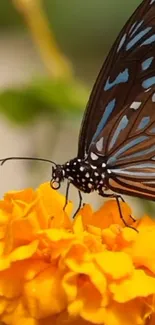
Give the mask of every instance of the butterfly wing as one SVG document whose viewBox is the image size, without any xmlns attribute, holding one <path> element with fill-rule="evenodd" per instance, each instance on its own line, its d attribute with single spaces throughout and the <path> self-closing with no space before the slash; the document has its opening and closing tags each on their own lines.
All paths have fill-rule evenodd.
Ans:
<svg viewBox="0 0 155 325">
<path fill-rule="evenodd" d="M 114 44 L 101 70 L 93 89 L 87 106 L 82 125 L 79 139 L 78 152 L 78 157 L 83 158 L 87 155 L 91 144 L 97 142 L 104 127 L 108 124 L 109 120 L 112 126 L 111 121 L 128 103 L 133 101 L 137 94 L 144 90 L 155 83 L 155 52 L 153 47 L 155 44 L 155 0 L 144 0 L 129 20 L 121 32 Z"/>
<path fill-rule="evenodd" d="M 136 101 L 126 107 L 117 117 L 113 123 L 113 127 L 109 135 L 106 145 L 107 167 L 108 174 L 107 180 L 109 188 L 116 192 L 124 193 L 135 196 L 144 197 L 148 199 L 155 200 L 155 86 L 136 96 Z M 139 103 L 139 107 L 135 110 L 135 102 Z M 106 132 L 104 129 L 102 136 L 106 136 Z"/>
</svg>

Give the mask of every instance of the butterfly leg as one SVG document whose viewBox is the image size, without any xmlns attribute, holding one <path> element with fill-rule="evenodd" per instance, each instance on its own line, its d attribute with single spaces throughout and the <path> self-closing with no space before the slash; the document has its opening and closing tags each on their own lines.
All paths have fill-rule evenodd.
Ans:
<svg viewBox="0 0 155 325">
<path fill-rule="evenodd" d="M 122 202 L 126 202 L 125 201 L 121 195 L 117 195 L 117 197 L 116 202 L 118 198 L 119 201 L 119 198 Z M 135 219 L 130 215 L 130 217 L 134 223 Z M 114 197 L 115 197 L 115 196 L 114 195 Z"/>
<path fill-rule="evenodd" d="M 111 198 L 115 198 L 117 203 L 118 208 L 120 216 L 120 217 L 122 220 L 125 226 L 129 228 L 134 229 L 136 232 L 137 230 L 135 228 L 127 224 L 127 223 L 124 218 L 122 214 L 120 203 L 119 201 L 120 199 L 124 202 L 125 202 L 121 195 L 111 194 L 105 194 L 107 193 L 102 194 L 104 193 L 100 194 L 104 197 Z M 131 217 L 133 221 L 135 221 L 131 216 L 129 217 Z"/>
<path fill-rule="evenodd" d="M 121 200 L 122 202 L 126 202 L 125 201 L 121 195 L 117 195 L 117 198 Z"/>
<path fill-rule="evenodd" d="M 122 220 L 125 226 L 134 230 L 137 232 L 139 231 L 133 227 L 129 225 L 128 225 L 123 216 L 122 213 L 119 199 L 121 198 L 122 201 L 125 202 L 120 195 L 116 195 L 114 194 L 113 196 L 116 200 L 120 216 L 120 217 Z M 130 219 L 131 217 L 133 221 L 135 221 L 132 217 L 130 214 Z"/>
<path fill-rule="evenodd" d="M 68 182 L 67 185 L 66 189 L 65 202 L 63 209 L 64 211 L 68 203 L 69 192 L 70 182 Z"/>
<path fill-rule="evenodd" d="M 74 219 L 76 215 L 79 211 L 82 205 L 82 195 L 80 190 L 78 190 L 79 198 L 79 203 L 78 207 L 73 216 Z"/>
<path fill-rule="evenodd" d="M 69 183 L 68 181 L 66 190 L 65 203 L 63 209 L 64 211 L 68 203 L 69 193 L 70 181 Z M 76 215 L 80 209 L 82 205 L 82 196 L 81 191 L 78 191 L 79 197 L 79 203 L 78 207 L 73 216 L 74 219 Z"/>
<path fill-rule="evenodd" d="M 117 204 L 120 215 L 120 217 L 125 225 L 126 226 L 132 228 L 134 227 L 129 226 L 125 220 L 122 214 L 120 203 L 119 199 L 121 198 L 122 200 L 122 197 L 118 195 L 119 196 L 115 195 L 113 196 L 115 197 Z M 124 200 L 123 201 L 124 203 Z"/>
</svg>

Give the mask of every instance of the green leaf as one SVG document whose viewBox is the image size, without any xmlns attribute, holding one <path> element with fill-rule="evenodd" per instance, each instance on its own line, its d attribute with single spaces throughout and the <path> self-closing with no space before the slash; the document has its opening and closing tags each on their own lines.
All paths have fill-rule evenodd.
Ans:
<svg viewBox="0 0 155 325">
<path fill-rule="evenodd" d="M 37 97 L 48 106 L 50 111 L 57 110 L 69 112 L 73 114 L 74 114 L 84 109 L 86 105 L 88 98 L 88 90 L 85 86 L 78 82 L 72 79 L 73 80 L 47 80 L 46 78 L 43 82 L 43 80 L 35 82 L 31 87 L 32 92 L 36 95 L 37 93 Z"/>
<path fill-rule="evenodd" d="M 34 96 L 30 96 L 32 95 L 25 89 L 16 89 L 12 90 L 7 90 L 1 93 L 0 96 L 0 112 L 4 114 L 8 119 L 14 122 L 21 123 L 26 123 L 31 122 L 40 114 L 42 109 L 41 108 L 39 101 L 36 100 Z"/>
<path fill-rule="evenodd" d="M 41 80 L 34 81 L 30 84 L 22 88 L 10 89 L 4 91 L 0 93 L 0 113 L 3 113 L 10 120 L 19 124 L 28 123 L 32 122 L 35 119 L 41 114 L 47 114 L 53 118 L 63 118 L 69 116 L 67 115 L 73 116 L 81 114 L 81 111 L 85 108 L 88 97 L 88 92 L 85 86 L 82 85 L 74 80 L 56 80 L 45 79 Z"/>
</svg>

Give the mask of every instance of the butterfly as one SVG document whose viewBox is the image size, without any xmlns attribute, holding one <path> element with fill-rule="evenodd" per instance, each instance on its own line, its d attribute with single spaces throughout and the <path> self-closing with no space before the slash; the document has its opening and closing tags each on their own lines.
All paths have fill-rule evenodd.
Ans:
<svg viewBox="0 0 155 325">
<path fill-rule="evenodd" d="M 155 200 L 155 0 L 144 0 L 135 11 L 122 30 L 116 40 L 99 73 L 88 102 L 84 116 L 79 137 L 78 150 L 77 157 L 63 164 L 54 164 L 52 168 L 52 176 L 51 187 L 58 190 L 63 180 L 68 179 L 68 190 L 70 184 L 73 184 L 79 191 L 81 205 L 81 191 L 87 193 L 95 191 L 103 197 L 115 197 L 117 201 L 120 214 L 122 218 L 119 202 L 120 193 L 152 200 Z M 15 157 L 2 159 L 2 164 L 7 160 Z M 106 193 L 109 189 L 113 191 L 113 194 Z"/>
</svg>

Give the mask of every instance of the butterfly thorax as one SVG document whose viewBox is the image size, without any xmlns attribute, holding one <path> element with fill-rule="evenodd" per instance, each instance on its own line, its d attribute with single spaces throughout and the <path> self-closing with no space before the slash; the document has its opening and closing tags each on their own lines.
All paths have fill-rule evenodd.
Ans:
<svg viewBox="0 0 155 325">
<path fill-rule="evenodd" d="M 87 160 L 83 160 L 78 158 L 75 158 L 71 160 L 62 165 L 57 165 L 53 168 L 52 175 L 52 187 L 55 188 L 61 187 L 60 186 L 60 183 L 66 179 L 82 192 L 88 193 L 92 192 L 95 190 L 99 192 L 105 188 L 106 188 L 105 183 L 105 175 L 106 171 L 105 166 L 95 166 L 90 164 Z M 59 185 L 57 186 L 53 186 L 55 182 Z"/>
</svg>

